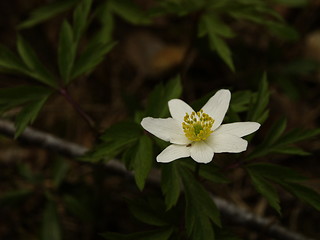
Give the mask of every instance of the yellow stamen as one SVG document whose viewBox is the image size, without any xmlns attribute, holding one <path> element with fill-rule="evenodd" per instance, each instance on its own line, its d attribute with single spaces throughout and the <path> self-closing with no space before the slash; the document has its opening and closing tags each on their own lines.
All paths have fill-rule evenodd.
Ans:
<svg viewBox="0 0 320 240">
<path fill-rule="evenodd" d="M 184 122 L 182 124 L 183 129 L 186 137 L 192 141 L 199 141 L 207 139 L 213 131 L 211 129 L 213 125 L 214 121 L 215 120 L 208 115 L 208 114 L 204 113 L 202 109 L 198 112 L 192 112 L 190 116 L 187 112 L 184 118 Z"/>
</svg>

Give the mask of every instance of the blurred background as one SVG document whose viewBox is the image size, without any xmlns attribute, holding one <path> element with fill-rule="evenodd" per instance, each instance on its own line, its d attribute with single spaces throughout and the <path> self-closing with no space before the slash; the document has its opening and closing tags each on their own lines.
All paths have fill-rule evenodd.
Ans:
<svg viewBox="0 0 320 240">
<path fill-rule="evenodd" d="M 289 130 L 294 127 L 310 129 L 320 127 L 320 0 L 311 0 L 304 4 L 280 4 L 270 1 L 270 6 L 283 17 L 286 23 L 297 31 L 284 33 L 284 38 L 269 33 L 265 27 L 245 21 L 233 21 L 227 18 L 228 24 L 237 35 L 226 40 L 232 52 L 235 69 L 235 73 L 211 50 L 206 38 L 195 38 L 194 15 L 179 16 L 170 14 L 151 17 L 151 21 L 130 22 L 130 17 L 113 14 L 109 20 L 113 23 L 105 33 L 105 37 L 116 40 L 117 44 L 92 73 L 76 80 L 69 87 L 70 94 L 93 120 L 101 131 L 119 121 L 131 117 L 136 110 L 143 109 L 145 99 L 156 85 L 180 74 L 183 86 L 183 99 L 189 103 L 219 88 L 229 88 L 232 92 L 258 89 L 262 73 L 267 72 L 270 89 L 270 116 L 257 135 L 255 142 L 262 140 L 268 128 L 282 117 L 287 117 Z M 132 179 L 109 170 L 101 163 L 91 164 L 69 159 L 48 151 L 0 136 L 0 239 L 60 239 L 58 234 L 63 233 L 62 239 L 101 239 L 98 233 L 109 231 L 128 233 L 148 228 L 134 219 L 128 210 L 125 199 L 160 193 L 159 189 L 148 185 L 142 193 L 138 191 Z M 12 0 L 0 2 L 0 43 L 15 51 L 17 33 L 23 35 L 36 51 L 40 59 L 53 71 L 57 71 L 55 62 L 60 28 L 64 18 L 70 18 L 73 8 L 68 9 L 46 21 L 29 28 L 17 28 L 29 18 L 32 11 L 46 4 L 54 2 L 49 0 Z M 232 180 L 227 189 L 221 189 L 217 185 L 215 191 L 237 204 L 259 215 L 272 218 L 288 228 L 319 240 L 320 213 L 279 189 L 283 214 L 280 219 L 264 199 L 256 193 L 243 170 L 237 168 L 229 176 Z M 33 126 L 38 129 L 90 148 L 96 141 L 96 136 L 68 103 L 58 93 L 50 98 Z M 293 168 L 312 178 L 307 184 L 320 192 L 320 139 L 302 142 L 301 147 L 312 154 L 307 156 L 284 155 L 271 155 L 266 161 Z M 0 89 L 33 81 L 20 75 L 0 73 Z M 251 232 L 244 228 L 232 226 L 233 231 L 245 239 L 269 239 L 262 233 Z M 84 46 L 101 24 L 98 20 L 93 19 L 80 45 Z M 155 0 L 137 0 L 133 1 L 141 12 L 145 12 L 157 5 Z M 6 119 L 15 116 L 19 108 L 5 113 Z M 93 1 L 93 10 L 103 1 Z M 47 198 L 54 199 L 55 205 L 49 204 Z"/>
</svg>

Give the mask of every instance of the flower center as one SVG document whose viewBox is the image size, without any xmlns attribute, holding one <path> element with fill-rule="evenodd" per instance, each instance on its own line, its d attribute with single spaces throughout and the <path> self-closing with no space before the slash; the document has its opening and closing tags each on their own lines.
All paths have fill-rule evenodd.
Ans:
<svg viewBox="0 0 320 240">
<path fill-rule="evenodd" d="M 182 124 L 183 130 L 187 138 L 192 141 L 199 141 L 207 139 L 213 131 L 211 129 L 213 125 L 214 121 L 215 120 L 208 115 L 208 114 L 204 113 L 202 109 L 198 112 L 192 112 L 190 116 L 187 112 L 184 118 L 184 122 Z"/>
</svg>

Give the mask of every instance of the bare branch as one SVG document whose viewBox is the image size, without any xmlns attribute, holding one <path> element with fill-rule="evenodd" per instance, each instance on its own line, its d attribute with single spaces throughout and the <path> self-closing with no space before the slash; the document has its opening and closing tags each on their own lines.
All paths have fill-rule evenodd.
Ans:
<svg viewBox="0 0 320 240">
<path fill-rule="evenodd" d="M 268 219 L 255 215 L 244 209 L 240 208 L 233 204 L 225 200 L 218 197 L 212 196 L 212 197 L 220 211 L 222 217 L 238 225 L 244 226 L 258 232 L 262 232 L 266 235 L 281 240 L 313 240 L 315 239 L 308 238 L 298 233 L 291 231 Z M 30 144 L 55 152 L 67 157 L 72 157 L 74 158 L 82 156 L 89 149 L 76 144 L 56 137 L 50 134 L 33 129 L 28 127 L 20 136 L 17 140 Z M 6 120 L 0 119 L 0 133 L 9 137 L 13 137 L 15 132 L 15 128 L 13 123 Z M 115 160 L 111 160 L 106 165 L 108 168 L 127 175 L 128 173 L 123 164 Z M 160 185 L 160 175 L 157 170 L 154 174 L 150 174 L 149 181 Z"/>
</svg>

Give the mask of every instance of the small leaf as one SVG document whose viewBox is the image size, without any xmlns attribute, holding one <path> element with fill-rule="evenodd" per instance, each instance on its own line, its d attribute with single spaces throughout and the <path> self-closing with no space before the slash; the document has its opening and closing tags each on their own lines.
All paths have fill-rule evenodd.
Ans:
<svg viewBox="0 0 320 240">
<path fill-rule="evenodd" d="M 63 181 L 67 174 L 69 169 L 69 165 L 66 159 L 59 158 L 54 162 L 53 171 L 53 182 L 56 188 L 58 188 Z"/>
<path fill-rule="evenodd" d="M 250 108 L 249 106 L 249 110 L 247 118 L 248 120 L 258 122 L 262 124 L 266 119 L 268 115 L 267 104 L 268 106 L 269 100 L 269 92 L 267 78 L 266 74 L 264 73 L 262 77 L 261 82 L 259 86 L 258 94 L 255 100 L 253 101 L 252 102 Z"/>
<path fill-rule="evenodd" d="M 41 82 L 45 84 L 54 88 L 56 88 L 57 84 L 54 77 L 46 68 L 41 62 L 36 55 L 34 51 L 31 47 L 22 37 L 23 36 L 18 36 L 17 45 L 18 51 L 20 56 L 23 61 L 28 67 L 30 71 L 28 75 Z"/>
<path fill-rule="evenodd" d="M 21 111 L 17 116 L 15 120 L 16 131 L 14 137 L 17 138 L 24 130 L 29 123 L 33 123 L 39 112 L 47 100 L 48 96 L 46 96 L 37 101 L 29 104 L 21 110 Z"/>
<path fill-rule="evenodd" d="M 84 51 L 84 52 L 80 57 L 76 59 L 73 70 L 72 79 L 73 79 L 81 75 L 89 72 L 101 62 L 103 61 L 104 57 L 116 44 L 115 42 L 107 43 L 99 43 L 96 45 L 92 46 Z"/>
<path fill-rule="evenodd" d="M 280 215 L 281 213 L 280 207 L 279 203 L 280 201 L 277 193 L 273 186 L 258 173 L 249 170 L 249 174 L 253 184 L 258 192 L 267 199 L 267 200 L 271 207 L 275 209 Z"/>
<path fill-rule="evenodd" d="M 148 101 L 148 103 L 146 109 L 146 116 L 159 117 L 164 117 L 168 115 L 169 113 L 168 105 L 168 101 L 175 98 L 179 98 L 182 92 L 182 88 L 181 81 L 179 76 L 177 76 L 169 81 L 166 85 L 161 84 L 157 85 L 149 96 Z"/>
<path fill-rule="evenodd" d="M 317 210 L 320 211 L 320 194 L 317 192 L 308 187 L 299 184 L 293 183 L 281 182 L 277 182 L 283 187 L 293 195 L 306 203 L 313 207 Z"/>
<path fill-rule="evenodd" d="M 167 209 L 168 210 L 172 208 L 177 202 L 178 201 L 181 190 L 181 182 L 176 162 L 173 162 L 169 164 L 163 164 L 162 166 L 162 170 L 161 185 L 162 191 L 165 197 L 165 201 Z"/>
<path fill-rule="evenodd" d="M 67 210 L 75 216 L 82 220 L 84 222 L 91 222 L 93 217 L 92 214 L 88 208 L 89 207 L 82 202 L 83 198 L 78 198 L 77 196 L 68 194 L 63 197 L 64 202 L 67 209 Z"/>
<path fill-rule="evenodd" d="M 154 159 L 153 158 L 153 151 L 151 139 L 146 136 L 142 136 L 139 141 L 138 148 L 135 156 L 133 161 L 134 175 L 136 183 L 139 189 L 141 190 L 143 189 L 148 175 L 150 171 L 153 164 Z"/>
<path fill-rule="evenodd" d="M 10 205 L 22 204 L 20 203 L 24 201 L 28 196 L 32 194 L 32 191 L 27 189 L 20 189 L 18 190 L 14 190 L 7 192 L 1 194 L 0 199 L 0 206 L 2 207 Z"/>
<path fill-rule="evenodd" d="M 74 36 L 75 42 L 78 42 L 79 41 L 81 36 L 85 30 L 85 29 L 87 25 L 87 20 L 90 10 L 92 2 L 92 0 L 82 0 L 78 5 L 74 12 L 73 17 L 74 32 Z"/>
<path fill-rule="evenodd" d="M 60 13 L 66 11 L 74 5 L 78 0 L 61 0 L 59 1 L 54 1 L 31 12 L 30 17 L 26 20 L 18 25 L 19 30 L 20 29 L 29 28 L 59 14 Z"/>
<path fill-rule="evenodd" d="M 266 136 L 264 142 L 263 140 L 263 145 L 266 146 L 270 146 L 276 142 L 281 136 L 285 130 L 287 125 L 287 121 L 286 118 L 281 118 L 281 119 L 274 123 L 270 130 L 269 131 L 268 135 Z"/>
<path fill-rule="evenodd" d="M 301 181 L 306 180 L 306 177 L 305 177 L 299 173 L 290 168 L 268 163 L 256 163 L 252 164 L 248 164 L 246 168 L 256 175 L 265 177 L 271 180 L 273 180 L 277 179 L 289 181 Z"/>
<path fill-rule="evenodd" d="M 191 173 L 187 170 L 181 167 L 179 169 L 185 191 L 186 205 L 186 212 L 185 217 L 187 234 L 193 238 L 191 239 L 214 239 L 214 233 L 213 226 L 211 222 L 212 221 L 219 226 L 221 226 L 219 212 L 216 206 L 213 201 L 210 197 L 208 192 L 205 190 L 203 186 L 196 181 Z"/>
<path fill-rule="evenodd" d="M 139 8 L 133 1 L 129 0 L 120 0 L 122 1 L 115 0 L 110 1 L 110 5 L 112 9 L 112 11 L 124 19 L 131 23 L 140 25 L 142 24 L 146 25 L 151 23 L 151 21 L 146 14 L 146 12 Z"/>
<path fill-rule="evenodd" d="M 58 63 L 60 74 L 65 83 L 68 83 L 70 79 L 70 75 L 73 65 L 76 52 L 76 45 L 74 42 L 72 29 L 70 25 L 67 21 L 64 21 L 61 28 L 60 33 L 58 51 Z"/>
<path fill-rule="evenodd" d="M 2 45 L 0 45 L 0 67 L 2 67 L 2 68 L 14 71 L 17 71 L 21 73 L 27 73 L 28 71 L 28 69 L 26 65 L 12 52 L 9 49 Z"/>
<path fill-rule="evenodd" d="M 52 202 L 48 200 L 48 201 L 44 210 L 43 220 L 42 225 L 41 239 L 44 240 L 60 240 L 62 239 L 62 235 L 59 221 L 58 216 L 56 205 Z"/>
</svg>

